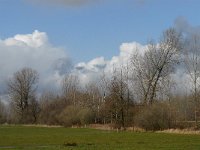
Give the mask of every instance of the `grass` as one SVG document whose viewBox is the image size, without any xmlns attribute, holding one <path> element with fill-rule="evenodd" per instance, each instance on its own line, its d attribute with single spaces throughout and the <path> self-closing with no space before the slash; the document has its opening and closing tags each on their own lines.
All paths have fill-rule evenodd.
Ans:
<svg viewBox="0 0 200 150">
<path fill-rule="evenodd" d="M 93 129 L 89 129 L 81 128 L 76 129 L 59 127 L 49 128 L 45 127 L 17 126 L 0 126 L 0 149 L 10 149 L 42 150 L 77 150 L 81 149 L 90 150 L 110 150 L 116 149 L 133 150 L 188 150 L 200 150 L 200 135 L 196 135 L 172 134 L 164 133 L 142 132 L 125 132 L 105 131 Z"/>
</svg>

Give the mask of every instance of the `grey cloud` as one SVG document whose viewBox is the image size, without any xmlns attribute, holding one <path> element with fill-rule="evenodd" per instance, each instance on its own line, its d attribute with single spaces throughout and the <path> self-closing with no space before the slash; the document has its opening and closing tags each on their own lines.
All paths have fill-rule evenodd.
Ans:
<svg viewBox="0 0 200 150">
<path fill-rule="evenodd" d="M 143 5 L 148 1 L 146 0 L 135 0 L 136 3 L 142 5 Z"/>
<path fill-rule="evenodd" d="M 60 75 L 62 75 L 70 73 L 72 68 L 73 68 L 73 66 L 70 59 L 65 57 L 66 58 L 60 58 L 56 60 L 55 61 L 52 66 L 52 67 L 54 71 L 58 71 Z"/>
<path fill-rule="evenodd" d="M 79 76 L 81 75 L 85 75 L 89 77 L 88 74 L 95 73 L 93 71 L 86 68 L 82 66 L 81 68 L 81 66 L 77 66 L 77 68 L 76 66 L 73 72 L 75 74 Z"/>
<path fill-rule="evenodd" d="M 183 38 L 184 42 L 183 40 L 184 47 L 183 52 L 187 52 L 185 51 L 192 53 L 194 52 L 194 49 L 192 48 L 194 44 L 195 41 L 196 46 L 200 47 L 200 26 L 193 26 L 183 17 L 178 17 L 175 21 L 174 26 L 176 30 L 180 32 L 184 36 Z M 200 52 L 198 52 L 199 57 L 200 56 Z M 197 54 L 196 50 L 195 53 Z"/>
<path fill-rule="evenodd" d="M 73 7 L 77 7 L 93 3 L 101 1 L 99 0 L 23 0 L 26 1 L 37 4 L 52 5 L 59 5 Z"/>
<path fill-rule="evenodd" d="M 90 4 L 102 2 L 106 2 L 113 1 L 111 2 L 115 3 L 115 0 L 23 0 L 26 2 L 30 2 L 34 4 L 45 5 L 61 6 L 74 7 L 78 7 Z M 150 1 L 148 0 L 133 0 L 131 1 L 135 4 L 143 5 L 147 3 L 146 2 Z M 125 3 L 131 0 L 123 0 Z"/>
<path fill-rule="evenodd" d="M 179 17 L 175 20 L 174 25 L 174 26 L 179 32 L 183 32 L 182 33 L 187 35 L 187 36 L 191 34 L 200 34 L 200 26 L 194 26 L 190 25 L 190 23 L 186 20 L 187 19 L 183 17 Z"/>
<path fill-rule="evenodd" d="M 175 19 L 174 24 L 175 27 L 179 32 L 188 31 L 190 30 L 190 26 L 186 19 L 183 17 L 177 17 L 179 18 Z"/>
<path fill-rule="evenodd" d="M 182 38 L 183 46 L 181 59 L 185 62 L 185 59 L 193 59 L 193 54 L 199 57 L 198 58 L 199 60 L 200 56 L 200 50 L 199 52 L 200 44 L 200 26 L 198 25 L 195 26 L 190 24 L 186 18 L 182 17 L 178 17 L 175 21 L 174 24 L 174 28 L 184 36 Z M 188 89 L 192 89 L 193 85 L 191 83 L 191 77 L 188 73 L 188 72 L 184 63 L 179 63 L 176 68 L 176 72 L 173 76 L 177 84 L 177 88 L 179 93 L 187 91 Z M 185 87 L 185 89 L 184 89 L 180 87 Z M 191 64 L 186 64 L 189 65 Z M 192 71 L 194 70 L 189 70 Z M 190 92 L 189 90 L 188 92 Z"/>
<path fill-rule="evenodd" d="M 106 64 L 95 64 L 94 67 L 98 68 L 100 70 L 104 69 L 106 66 Z"/>
<path fill-rule="evenodd" d="M 83 66 L 76 66 L 75 69 L 80 71 L 85 69 L 85 67 Z"/>
</svg>

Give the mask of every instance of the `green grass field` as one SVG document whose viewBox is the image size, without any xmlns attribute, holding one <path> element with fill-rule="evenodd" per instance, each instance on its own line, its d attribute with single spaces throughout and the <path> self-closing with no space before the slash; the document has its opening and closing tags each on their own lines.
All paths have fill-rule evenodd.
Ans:
<svg viewBox="0 0 200 150">
<path fill-rule="evenodd" d="M 146 132 L 147 133 L 131 132 L 125 132 L 105 131 L 93 129 L 83 129 L 85 128 L 76 129 L 57 127 L 58 128 L 36 127 L 14 126 L 0 126 L 0 149 L 13 149 L 40 150 L 63 150 L 67 149 L 71 150 L 76 149 L 83 149 L 87 150 L 91 149 L 98 150 L 105 150 L 110 149 L 114 150 L 118 149 L 131 150 L 156 150 L 160 149 L 169 150 L 200 150 L 200 135 L 192 135 L 174 134 Z"/>
</svg>

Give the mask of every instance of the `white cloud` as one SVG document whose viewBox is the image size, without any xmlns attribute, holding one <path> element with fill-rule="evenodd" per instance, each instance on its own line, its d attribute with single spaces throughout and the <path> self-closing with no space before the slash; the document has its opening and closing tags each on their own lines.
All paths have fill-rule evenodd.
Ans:
<svg viewBox="0 0 200 150">
<path fill-rule="evenodd" d="M 83 62 L 77 64 L 76 67 L 77 70 L 84 71 L 82 70 L 87 71 L 98 72 L 100 70 L 106 67 L 106 63 L 107 63 L 104 58 L 105 57 L 100 57 L 96 58 L 92 60 L 87 63 Z"/>
<path fill-rule="evenodd" d="M 130 61 L 131 54 L 136 53 L 136 52 L 142 55 L 144 55 L 144 54 L 147 49 L 147 45 L 143 45 L 139 43 L 135 42 L 132 42 L 128 43 L 122 43 L 120 46 L 119 56 L 114 56 L 109 60 L 105 60 L 104 57 L 98 57 L 88 62 L 82 62 L 77 64 L 74 69 L 73 72 L 75 74 L 79 77 L 82 84 L 82 85 L 86 84 L 90 82 L 98 82 L 103 73 L 108 77 L 111 77 L 113 72 L 114 68 L 121 67 L 126 67 L 126 66 Z M 181 93 L 186 92 L 190 93 L 191 91 L 191 87 L 192 87 L 189 75 L 186 72 L 183 66 L 177 66 L 175 72 L 171 74 L 171 76 L 172 80 L 176 82 L 176 88 L 175 93 Z M 102 67 L 97 67 L 100 66 Z"/>
<path fill-rule="evenodd" d="M 54 87 L 58 86 L 61 77 L 63 72 L 59 69 L 61 69 L 65 68 L 63 66 L 59 68 L 60 67 L 54 63 L 59 63 L 63 62 L 63 64 L 67 66 L 69 62 L 68 57 L 64 49 L 56 47 L 51 46 L 51 45 L 48 41 L 48 37 L 46 33 L 42 32 L 40 32 L 36 30 L 32 34 L 16 35 L 14 37 L 8 38 L 4 40 L 0 40 L 0 69 L 1 67 L 0 81 L 1 89 L 5 89 L 5 81 L 9 79 L 8 78 L 12 76 L 13 73 L 23 68 L 24 67 L 30 67 L 38 71 L 40 75 L 40 83 L 39 87 L 41 88 L 50 87 L 54 88 Z"/>
<path fill-rule="evenodd" d="M 7 40 L 4 40 L 5 45 L 10 46 L 26 46 L 36 48 L 43 46 L 45 46 L 48 42 L 48 38 L 46 34 L 47 33 L 41 32 L 40 32 L 37 30 L 35 30 L 32 34 L 28 34 L 24 35 L 20 34 L 14 36 L 14 37 L 6 39 Z"/>
<path fill-rule="evenodd" d="M 81 80 L 82 84 L 85 84 L 91 81 L 98 81 L 99 77 L 101 77 L 103 74 L 104 73 L 109 76 L 111 77 L 114 69 L 122 66 L 126 66 L 127 65 L 132 54 L 137 51 L 138 53 L 143 54 L 146 49 L 147 46 L 139 44 L 140 43 L 134 42 L 130 42 L 132 43 L 122 43 L 120 47 L 119 55 L 118 56 L 114 56 L 110 59 L 112 60 L 105 60 L 105 58 L 103 57 L 98 57 L 88 62 L 82 62 L 77 64 L 74 69 L 73 73 L 75 73 Z"/>
<path fill-rule="evenodd" d="M 99 57 L 95 58 L 88 62 L 81 62 L 77 64 L 72 68 L 67 54 L 65 50 L 61 48 L 57 47 L 53 47 L 48 41 L 48 35 L 44 32 L 40 32 L 36 30 L 31 34 L 23 34 L 25 35 L 18 34 L 13 37 L 2 40 L 0 40 L 0 66 L 1 70 L 0 79 L 0 90 L 5 89 L 6 85 L 5 81 L 9 79 L 13 74 L 15 72 L 24 67 L 30 67 L 38 71 L 40 75 L 40 83 L 39 85 L 40 89 L 48 88 L 57 89 L 60 87 L 60 82 L 65 74 L 70 72 L 78 76 L 80 80 L 82 85 L 84 85 L 92 81 L 98 82 L 98 79 L 104 74 L 111 77 L 113 70 L 117 67 L 126 66 L 129 62 L 132 53 L 137 52 L 142 55 L 144 54 L 147 48 L 147 45 L 143 45 L 136 42 L 122 43 L 119 48 L 119 55 L 113 57 L 109 60 L 107 60 L 103 57 Z M 180 86 L 182 82 L 188 80 L 188 75 L 180 68 L 171 76 Z"/>
<path fill-rule="evenodd" d="M 146 50 L 147 46 L 146 45 L 142 45 L 139 43 L 135 42 L 132 42 L 128 43 L 122 43 L 120 46 L 120 51 L 119 56 L 116 56 L 112 57 L 111 61 L 110 62 L 110 67 L 113 66 L 115 67 L 127 65 L 127 64 L 129 61 L 132 54 L 137 52 L 138 53 L 142 55 L 143 55 Z"/>
<path fill-rule="evenodd" d="M 0 82 L 1 88 L 5 89 L 6 85 L 5 81 L 9 79 L 13 74 L 15 72 L 25 67 L 30 67 L 38 71 L 40 75 L 40 83 L 39 85 L 40 89 L 49 88 L 58 89 L 63 76 L 67 71 L 69 74 L 69 68 L 71 68 L 69 60 L 65 50 L 61 48 L 57 47 L 53 47 L 48 41 L 48 35 L 44 32 L 37 31 L 37 30 L 30 34 L 19 34 L 9 38 L 0 41 L 0 69 L 1 67 Z M 81 62 L 76 65 L 72 70 L 71 74 L 76 74 L 80 79 L 82 85 L 87 84 L 88 82 L 97 80 L 103 73 L 105 73 L 110 76 L 113 70 L 113 67 L 118 67 L 122 65 L 126 65 L 131 55 L 134 51 L 138 50 L 139 53 L 144 53 L 146 47 L 136 42 L 126 43 L 121 44 L 119 54 L 118 56 L 112 56 L 111 60 L 107 60 L 103 57 L 99 57 L 92 60 L 88 62 Z"/>
<path fill-rule="evenodd" d="M 137 51 L 139 54 L 143 55 L 147 48 L 147 46 L 145 45 L 141 45 L 140 43 L 134 42 L 130 42 L 132 43 L 122 43 L 120 47 L 121 54 L 120 52 L 120 54 L 126 57 L 128 55 L 130 55 L 130 53 L 133 53 Z"/>
</svg>

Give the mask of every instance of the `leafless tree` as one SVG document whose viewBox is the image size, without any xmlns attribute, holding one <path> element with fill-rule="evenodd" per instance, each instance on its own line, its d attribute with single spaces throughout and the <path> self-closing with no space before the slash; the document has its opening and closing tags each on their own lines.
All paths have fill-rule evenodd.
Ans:
<svg viewBox="0 0 200 150">
<path fill-rule="evenodd" d="M 6 120 L 6 115 L 5 104 L 4 106 L 3 101 L 2 103 L 0 98 L 0 124 L 5 122 Z"/>
<path fill-rule="evenodd" d="M 109 94 L 106 100 L 106 104 L 111 113 L 111 122 L 114 123 L 115 123 L 116 127 L 121 128 L 121 127 L 124 128 L 125 126 L 125 119 L 127 106 L 127 92 L 128 90 L 127 85 L 124 78 L 125 78 L 124 73 L 122 68 L 119 68 L 119 70 L 115 69 L 109 87 Z"/>
<path fill-rule="evenodd" d="M 63 97 L 61 97 L 55 92 L 49 91 L 45 91 L 40 97 L 39 106 L 40 104 L 40 111 L 38 119 L 38 122 L 42 124 L 54 125 L 58 125 L 61 124 L 61 120 L 60 115 L 65 108 L 67 107 L 67 104 L 64 98 L 63 100 Z"/>
<path fill-rule="evenodd" d="M 29 107 L 32 101 L 35 100 L 36 96 L 37 82 L 38 84 L 39 77 L 38 72 L 30 68 L 23 68 L 23 69 L 14 73 L 13 77 L 9 80 L 7 85 L 8 87 L 8 92 L 11 100 L 12 100 L 15 107 L 16 111 L 20 118 L 20 123 L 24 123 L 28 120 L 25 119 L 29 119 L 31 118 L 27 118 L 30 111 Z"/>
<path fill-rule="evenodd" d="M 186 47 L 185 45 L 186 52 L 184 56 L 185 56 L 184 60 L 187 72 L 189 74 L 191 81 L 192 85 L 191 89 L 193 96 L 193 100 L 195 108 L 195 121 L 197 125 L 197 109 L 199 105 L 198 95 L 200 82 L 200 35 L 196 34 L 194 34 L 187 40 L 186 41 Z"/>
<path fill-rule="evenodd" d="M 140 55 L 137 53 L 133 54 L 133 56 L 131 60 L 131 63 L 133 67 L 133 76 L 136 86 L 135 88 L 138 88 L 144 104 L 152 104 L 156 96 L 156 94 L 158 87 L 162 85 L 161 83 L 162 79 L 168 77 L 168 76 L 173 70 L 174 65 L 179 62 L 178 61 L 178 55 L 181 48 L 180 35 L 173 29 L 169 29 L 164 32 L 163 37 L 160 41 L 159 44 L 149 43 L 147 49 L 144 54 L 145 55 Z"/>
<path fill-rule="evenodd" d="M 69 103 L 73 103 L 74 107 L 76 104 L 76 92 L 78 91 L 79 85 L 79 80 L 77 76 L 75 75 L 66 75 L 63 80 L 62 85 L 63 94 L 65 98 Z"/>
<path fill-rule="evenodd" d="M 29 104 L 30 111 L 31 117 L 32 115 L 32 123 L 36 123 L 38 119 L 39 114 L 41 109 L 39 105 L 39 102 L 34 98 L 33 97 L 30 101 L 30 106 Z"/>
<path fill-rule="evenodd" d="M 86 97 L 88 98 L 85 99 L 86 107 L 88 107 L 94 114 L 94 121 L 95 123 L 99 123 L 100 121 L 100 110 L 102 106 L 103 108 L 103 100 L 100 93 L 99 86 L 98 88 L 97 83 L 93 83 L 95 82 L 91 83 L 90 82 L 87 86 L 86 84 L 85 90 L 84 92 Z"/>
</svg>

